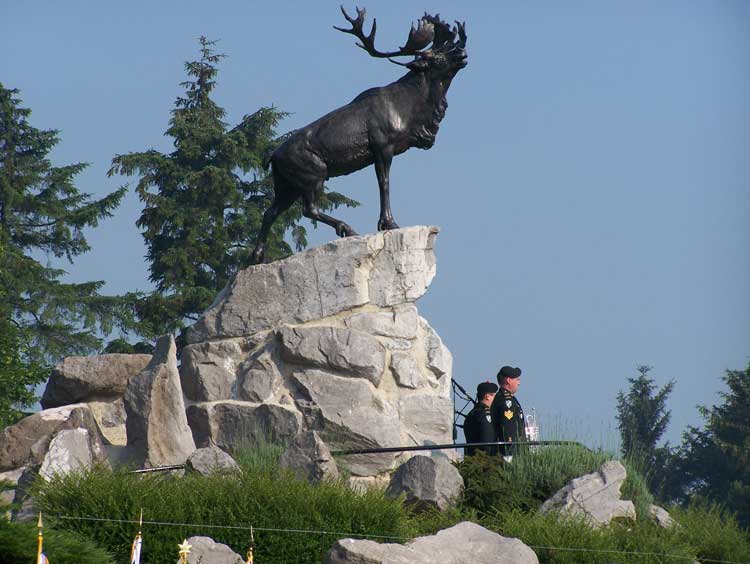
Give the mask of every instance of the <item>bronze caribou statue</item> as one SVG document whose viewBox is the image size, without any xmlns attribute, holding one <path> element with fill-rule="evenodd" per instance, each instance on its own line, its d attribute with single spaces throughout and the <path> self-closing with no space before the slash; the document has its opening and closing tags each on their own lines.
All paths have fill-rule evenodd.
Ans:
<svg viewBox="0 0 750 564">
<path fill-rule="evenodd" d="M 378 231 L 398 228 L 391 211 L 389 193 L 389 174 L 392 158 L 413 147 L 428 149 L 432 147 L 447 107 L 446 94 L 456 73 L 467 65 L 465 24 L 457 22 L 453 29 L 438 16 L 423 15 L 416 28 L 412 25 L 406 44 L 397 51 L 380 52 L 375 47 L 376 20 L 367 36 L 363 29 L 366 10 L 357 8 L 357 18 L 350 17 L 342 6 L 341 10 L 352 29 L 334 28 L 359 38 L 358 46 L 375 58 L 414 56 L 413 60 L 407 63 L 392 61 L 409 69 L 406 75 L 387 86 L 372 88 L 361 93 L 350 103 L 333 111 L 295 132 L 273 152 L 270 158 L 274 184 L 274 200 L 264 214 L 262 225 L 251 260 L 253 264 L 263 262 L 265 243 L 273 222 L 298 199 L 302 198 L 303 216 L 333 226 L 340 237 L 355 235 L 355 231 L 346 223 L 319 211 L 316 200 L 328 178 L 350 174 L 374 163 L 380 192 L 380 211 Z"/>
</svg>

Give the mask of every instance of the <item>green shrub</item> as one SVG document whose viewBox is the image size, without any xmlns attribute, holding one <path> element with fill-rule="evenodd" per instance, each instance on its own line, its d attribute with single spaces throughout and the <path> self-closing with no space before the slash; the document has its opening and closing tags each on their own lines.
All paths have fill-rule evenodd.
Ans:
<svg viewBox="0 0 750 564">
<path fill-rule="evenodd" d="M 44 552 L 53 564 L 114 564 L 115 560 L 104 550 L 94 545 L 91 541 L 82 539 L 74 533 L 55 530 L 45 527 L 44 532 Z M 22 524 L 10 523 L 0 517 L 0 564 L 14 564 L 35 562 L 37 547 L 37 528 L 32 524 Z"/>
<path fill-rule="evenodd" d="M 400 501 L 386 499 L 382 491 L 354 492 L 341 482 L 312 485 L 278 468 L 267 453 L 241 453 L 237 456 L 243 470 L 242 474 L 209 476 L 189 475 L 179 478 L 157 474 L 137 475 L 97 468 L 55 479 L 48 484 L 37 483 L 38 504 L 56 527 L 77 532 L 105 547 L 121 561 L 127 559 L 137 524 L 133 522 L 143 507 L 145 522 L 196 524 L 175 526 L 143 523 L 144 562 L 174 562 L 177 557 L 177 544 L 191 535 L 207 535 L 244 555 L 248 542 L 250 524 L 255 528 L 256 560 L 265 564 L 318 564 L 336 539 L 355 535 L 405 537 L 413 526 Z M 76 517 L 101 517 L 120 522 L 53 519 L 54 515 Z M 278 532 L 263 529 L 283 529 L 325 531 L 333 534 Z M 210 525 L 241 527 L 237 529 L 211 528 Z"/>
<path fill-rule="evenodd" d="M 457 465 L 466 485 L 464 500 L 465 507 L 475 510 L 482 516 L 496 509 L 534 511 L 545 501 L 572 479 L 595 471 L 606 461 L 615 457 L 603 452 L 593 452 L 579 445 L 549 447 L 515 456 L 511 463 L 505 463 L 498 457 L 486 456 L 482 453 L 465 459 Z M 648 506 L 652 500 L 642 476 L 626 462 L 628 476 L 622 488 L 623 498 L 633 500 L 638 516 L 645 517 L 648 513 Z"/>
<path fill-rule="evenodd" d="M 649 521 L 614 522 L 610 526 L 599 529 L 592 528 L 580 519 L 566 518 L 550 514 L 530 513 L 514 510 L 498 512 L 482 520 L 486 527 L 503 535 L 518 538 L 535 550 L 541 564 L 589 564 L 593 562 L 616 562 L 620 564 L 660 564 L 670 562 L 689 564 L 695 560 L 696 552 L 691 544 L 678 536 L 675 530 L 663 530 Z"/>
<path fill-rule="evenodd" d="M 690 544 L 694 547 L 699 560 L 708 559 L 738 562 L 750 562 L 750 531 L 741 529 L 733 515 L 716 505 L 704 506 L 695 505 L 686 509 L 678 508 L 670 508 L 670 514 L 680 526 L 675 528 L 676 535 L 685 542 Z"/>
</svg>

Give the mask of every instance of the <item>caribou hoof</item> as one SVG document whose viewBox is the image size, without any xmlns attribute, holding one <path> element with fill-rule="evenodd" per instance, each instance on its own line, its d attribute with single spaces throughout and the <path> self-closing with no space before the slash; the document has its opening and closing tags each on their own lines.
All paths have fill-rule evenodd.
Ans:
<svg viewBox="0 0 750 564">
<path fill-rule="evenodd" d="M 377 227 L 378 231 L 381 231 L 397 229 L 399 228 L 398 224 L 392 219 L 388 220 L 379 220 Z"/>
<path fill-rule="evenodd" d="M 336 228 L 336 232 L 339 237 L 343 237 L 356 236 L 357 234 L 350 226 L 342 222 Z"/>
</svg>

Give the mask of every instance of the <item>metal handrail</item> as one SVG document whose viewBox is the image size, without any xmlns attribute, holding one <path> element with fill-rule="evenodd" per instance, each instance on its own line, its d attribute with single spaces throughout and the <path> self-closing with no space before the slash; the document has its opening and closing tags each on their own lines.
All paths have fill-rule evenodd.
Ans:
<svg viewBox="0 0 750 564">
<path fill-rule="evenodd" d="M 522 442 L 502 441 L 467 443 L 457 443 L 430 445 L 419 445 L 409 446 L 387 447 L 364 449 L 352 449 L 331 451 L 332 455 L 378 454 L 380 453 L 405 452 L 427 450 L 439 450 L 459 448 L 474 447 L 503 446 L 509 445 L 519 446 L 523 445 L 532 446 L 578 446 L 590 450 L 584 445 L 575 441 L 549 440 L 543 441 L 524 441 Z"/>
</svg>

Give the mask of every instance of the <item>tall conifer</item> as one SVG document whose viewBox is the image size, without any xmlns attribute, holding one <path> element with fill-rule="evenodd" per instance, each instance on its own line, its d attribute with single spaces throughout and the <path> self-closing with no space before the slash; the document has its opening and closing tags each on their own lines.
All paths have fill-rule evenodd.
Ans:
<svg viewBox="0 0 750 564">
<path fill-rule="evenodd" d="M 30 109 L 22 107 L 18 89 L 8 89 L 0 84 L 0 322 L 3 336 L 0 349 L 0 410 L 9 409 L 3 417 L 7 421 L 14 406 L 27 406 L 34 400 L 25 387 L 43 380 L 43 367 L 65 355 L 90 353 L 101 346 L 99 335 L 109 333 L 116 326 L 128 328 L 132 319 L 131 297 L 104 296 L 99 294 L 104 282 L 69 283 L 62 281 L 65 271 L 40 262 L 46 256 L 48 262 L 54 257 L 72 263 L 75 257 L 90 249 L 83 232 L 85 228 L 97 226 L 100 220 L 110 217 L 125 193 L 124 187 L 98 200 L 92 200 L 90 195 L 79 192 L 74 183 L 75 176 L 87 167 L 85 162 L 56 167 L 50 163 L 49 153 L 59 142 L 58 131 L 38 129 L 29 123 Z"/>
</svg>

